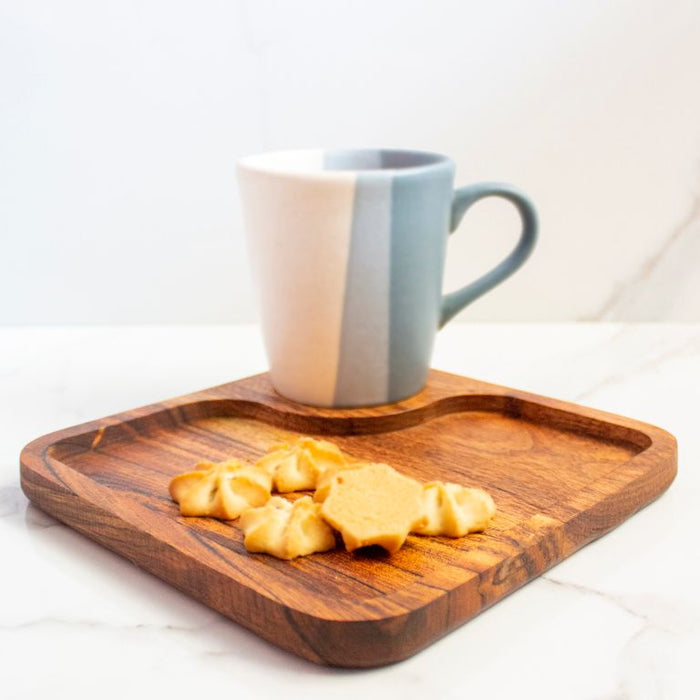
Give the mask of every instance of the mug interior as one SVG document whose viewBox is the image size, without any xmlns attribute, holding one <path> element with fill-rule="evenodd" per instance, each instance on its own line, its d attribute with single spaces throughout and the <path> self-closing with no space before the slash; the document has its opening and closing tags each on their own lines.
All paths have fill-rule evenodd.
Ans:
<svg viewBox="0 0 700 700">
<path fill-rule="evenodd" d="M 450 161 L 446 156 L 432 152 L 396 149 L 336 149 L 330 150 L 315 149 L 309 150 L 282 151 L 265 153 L 242 158 L 239 165 L 253 169 L 278 172 L 299 173 L 320 173 L 332 171 L 359 172 L 357 171 L 404 170 L 424 169 Z"/>
</svg>

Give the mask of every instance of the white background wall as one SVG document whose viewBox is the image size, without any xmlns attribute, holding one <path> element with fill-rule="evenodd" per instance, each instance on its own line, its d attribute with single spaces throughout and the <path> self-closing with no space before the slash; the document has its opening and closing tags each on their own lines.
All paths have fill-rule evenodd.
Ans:
<svg viewBox="0 0 700 700">
<path fill-rule="evenodd" d="M 233 163 L 241 155 L 268 149 L 311 146 L 387 146 L 429 149 L 451 154 L 458 163 L 458 183 L 497 179 L 520 184 L 538 204 L 542 222 L 540 246 L 523 271 L 462 314 L 462 320 L 561 320 L 594 319 L 700 320 L 700 47 L 700 4 L 695 0 L 494 0 L 274 1 L 70 0 L 0 0 L 0 323 L 53 323 L 231 322 L 255 319 L 256 309 L 247 269 Z M 453 288 L 497 261 L 514 242 L 517 220 L 506 204 L 487 202 L 475 207 L 450 245 L 445 287 Z"/>
</svg>

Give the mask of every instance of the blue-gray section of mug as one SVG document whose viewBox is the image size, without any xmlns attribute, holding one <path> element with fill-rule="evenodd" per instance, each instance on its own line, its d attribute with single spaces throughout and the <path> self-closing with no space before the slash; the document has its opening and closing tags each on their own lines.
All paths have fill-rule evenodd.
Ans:
<svg viewBox="0 0 700 700">
<path fill-rule="evenodd" d="M 497 196 L 505 199 L 514 205 L 520 216 L 522 224 L 521 236 L 516 246 L 507 257 L 492 269 L 477 279 L 461 288 L 444 296 L 441 303 L 440 328 L 461 310 L 505 280 L 524 264 L 534 249 L 538 235 L 538 220 L 537 211 L 527 195 L 517 187 L 506 183 L 485 182 L 459 188 L 454 193 L 450 231 L 454 232 L 468 208 L 476 202 L 486 197 Z"/>
<path fill-rule="evenodd" d="M 382 168 L 382 151 L 378 149 L 363 149 L 359 150 L 332 150 L 324 152 L 324 157 L 323 164 L 324 170 L 334 171 L 343 170 L 378 170 Z"/>
<path fill-rule="evenodd" d="M 436 167 L 431 167 L 421 171 L 394 171 L 392 188 L 391 223 L 390 307 L 388 402 L 396 401 L 418 392 L 424 385 L 439 321 L 442 281 L 451 208 L 454 165 L 447 159 Z"/>
<path fill-rule="evenodd" d="M 450 159 L 441 154 L 425 151 L 394 149 L 335 149 L 324 151 L 323 157 L 323 169 L 330 171 L 363 171 L 372 170 L 381 171 L 389 175 L 394 171 L 406 170 L 410 169 L 415 172 L 419 169 L 424 170 L 430 168 L 441 168 L 451 163 Z"/>
<path fill-rule="evenodd" d="M 388 402 L 390 307 L 390 279 L 392 176 L 380 171 L 359 172 L 356 180 L 349 256 L 346 277 L 340 348 L 334 402 L 335 406 L 355 406 Z"/>
</svg>

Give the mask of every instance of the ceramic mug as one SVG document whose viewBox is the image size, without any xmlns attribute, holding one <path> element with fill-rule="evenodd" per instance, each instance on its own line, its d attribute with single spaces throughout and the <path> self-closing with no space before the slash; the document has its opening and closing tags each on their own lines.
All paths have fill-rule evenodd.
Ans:
<svg viewBox="0 0 700 700">
<path fill-rule="evenodd" d="M 238 161 L 238 177 L 248 246 L 260 293 L 263 332 L 273 386 L 281 395 L 302 403 L 326 407 L 364 406 L 394 402 L 417 393 L 425 384 L 436 332 L 460 310 L 511 275 L 528 258 L 537 238 L 537 213 L 527 196 L 513 186 L 497 183 L 482 183 L 453 189 L 454 162 L 442 154 L 407 150 L 360 149 L 284 151 L 251 156 Z M 522 234 L 516 247 L 499 265 L 467 286 L 443 296 L 441 291 L 448 234 L 454 231 L 467 209 L 478 200 L 491 196 L 503 197 L 515 205 L 522 220 Z"/>
</svg>

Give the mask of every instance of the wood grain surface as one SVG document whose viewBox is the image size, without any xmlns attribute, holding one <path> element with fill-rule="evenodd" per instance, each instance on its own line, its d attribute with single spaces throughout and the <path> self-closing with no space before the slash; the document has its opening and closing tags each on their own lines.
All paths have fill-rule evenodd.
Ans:
<svg viewBox="0 0 700 700">
<path fill-rule="evenodd" d="M 263 374 L 53 433 L 27 444 L 20 457 L 22 486 L 29 499 L 44 511 L 282 648 L 317 663 L 349 667 L 378 666 L 407 658 L 634 514 L 670 486 L 676 472 L 676 440 L 665 431 L 632 419 L 432 370 L 425 390 L 406 401 L 372 408 L 337 410 L 301 406 L 277 395 Z M 411 536 L 401 550 L 390 557 L 375 550 L 350 554 L 341 549 L 288 562 L 245 551 L 239 526 L 205 518 L 183 518 L 167 493 L 169 480 L 201 459 L 258 458 L 273 443 L 298 434 L 326 437 L 357 458 L 385 462 L 419 480 L 447 480 L 487 489 L 499 508 L 491 528 L 459 539 Z"/>
</svg>

